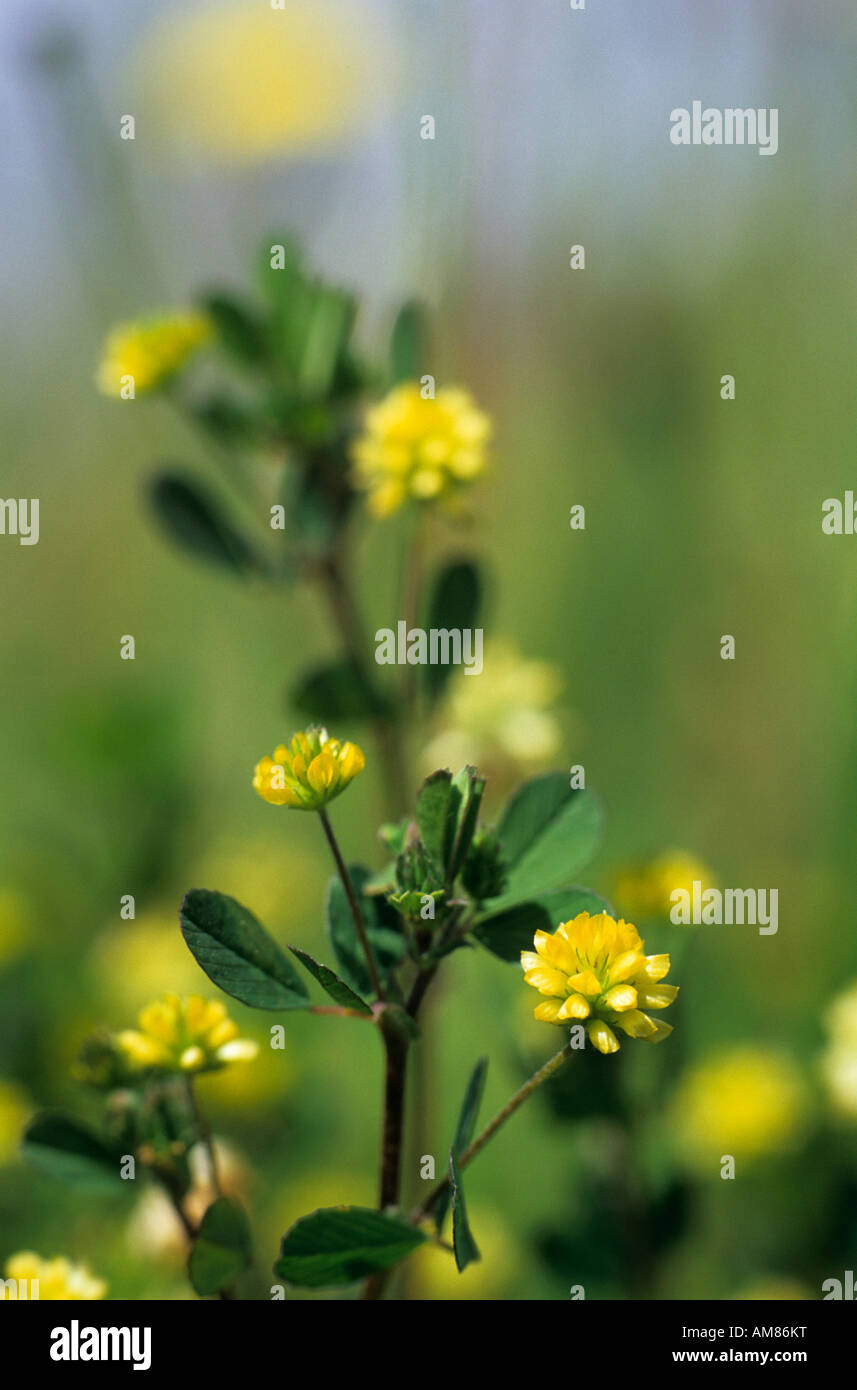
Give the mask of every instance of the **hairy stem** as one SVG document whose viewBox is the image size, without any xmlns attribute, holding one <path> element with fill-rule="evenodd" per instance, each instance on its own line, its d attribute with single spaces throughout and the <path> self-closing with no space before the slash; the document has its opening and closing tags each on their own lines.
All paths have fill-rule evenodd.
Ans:
<svg viewBox="0 0 857 1390">
<path fill-rule="evenodd" d="M 367 933 L 363 917 L 351 879 L 343 859 L 326 810 L 322 808 L 318 813 L 339 874 L 365 958 L 371 982 L 376 995 L 380 999 L 384 999 L 384 992 L 374 952 Z"/>
</svg>

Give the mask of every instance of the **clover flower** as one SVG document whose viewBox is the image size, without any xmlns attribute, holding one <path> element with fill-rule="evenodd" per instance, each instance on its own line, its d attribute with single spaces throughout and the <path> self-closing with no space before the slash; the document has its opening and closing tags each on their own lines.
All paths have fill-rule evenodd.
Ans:
<svg viewBox="0 0 857 1390">
<path fill-rule="evenodd" d="M 248 165 L 277 158 L 313 158 L 345 148 L 391 103 L 401 66 L 391 35 L 377 14 L 357 0 L 288 0 L 275 8 L 239 0 L 222 0 L 194 12 L 167 13 L 158 17 L 142 39 L 134 65 L 143 111 L 166 156 L 181 155 L 217 165 Z"/>
<path fill-rule="evenodd" d="M 617 874 L 614 897 L 617 902 L 635 919 L 669 918 L 672 906 L 671 894 L 679 889 L 691 894 L 694 881 L 709 885 L 712 877 L 710 870 L 690 853 L 679 849 L 667 849 L 649 862 L 628 864 Z"/>
<path fill-rule="evenodd" d="M 518 777 L 550 766 L 562 746 L 562 730 L 556 709 L 563 686 L 558 670 L 547 662 L 523 657 L 513 645 L 497 640 L 485 644 L 485 670 L 491 672 L 488 680 L 473 680 L 459 670 L 451 677 L 434 721 L 436 731 L 419 759 L 428 772 L 438 767 L 476 764 L 490 778 L 492 787 L 511 785 Z"/>
<path fill-rule="evenodd" d="M 273 758 L 265 756 L 256 767 L 253 782 L 254 788 L 263 799 L 273 805 L 317 812 L 343 792 L 348 785 L 365 767 L 365 758 L 361 749 L 353 743 L 330 738 L 325 727 L 311 727 L 294 735 L 290 744 L 276 747 Z"/>
<path fill-rule="evenodd" d="M 673 1002 L 678 987 L 661 983 L 670 968 L 669 954 L 645 956 L 643 943 L 634 926 L 603 913 L 592 916 L 584 911 L 568 922 L 559 925 L 553 934 L 539 930 L 534 937 L 535 952 L 521 952 L 526 981 L 547 998 L 534 1009 L 535 1019 L 560 1024 L 584 1022 L 590 1042 L 604 1054 L 616 1052 L 620 1045 L 614 1030 L 618 1026 L 627 1036 L 657 1043 L 672 1031 L 672 1026 L 651 1018 L 646 1009 L 661 1010 Z"/>
<path fill-rule="evenodd" d="M 789 1056 L 758 1045 L 739 1045 L 710 1054 L 684 1074 L 672 1104 L 671 1130 L 675 1134 L 679 1150 L 692 1166 L 714 1174 L 721 1156 L 728 1153 L 743 1162 L 791 1150 L 805 1122 L 808 1093 L 799 1069 Z"/>
<path fill-rule="evenodd" d="M 106 1282 L 93 1276 L 86 1266 L 73 1264 L 63 1256 L 45 1260 L 34 1252 L 24 1251 L 10 1256 L 6 1262 L 4 1274 L 7 1280 L 29 1282 L 38 1280 L 38 1290 L 33 1286 L 32 1296 L 25 1287 L 24 1297 L 36 1297 L 41 1301 L 90 1301 L 103 1299 L 108 1291 Z M 0 1299 L 13 1302 L 18 1296 L 17 1286 L 14 1290 L 0 1280 Z"/>
<path fill-rule="evenodd" d="M 213 327 L 207 315 L 188 311 L 154 316 L 115 326 L 108 336 L 96 377 L 98 387 L 105 395 L 120 396 L 125 377 L 132 377 L 135 393 L 155 390 L 182 368 L 193 353 L 212 337 Z"/>
<path fill-rule="evenodd" d="M 464 486 L 482 474 L 486 466 L 486 446 L 491 430 L 489 418 L 478 409 L 467 390 L 442 388 L 433 399 L 424 399 L 417 383 L 400 384 L 366 413 L 365 432 L 352 444 L 353 482 L 368 493 L 368 508 L 376 518 L 387 518 L 408 500 L 453 502 Z"/>
<path fill-rule="evenodd" d="M 833 1110 L 841 1117 L 852 1121 L 857 1120 L 857 981 L 854 981 L 833 1000 L 824 1020 L 828 1036 L 828 1043 L 822 1055 L 820 1064 L 823 1083 Z"/>
<path fill-rule="evenodd" d="M 256 1042 L 240 1038 L 237 1025 L 229 1018 L 224 1004 L 194 995 L 184 997 L 168 994 L 141 1010 L 138 1030 L 126 1030 L 115 1035 L 118 1048 L 127 1062 L 138 1070 L 171 1073 L 195 1073 L 217 1069 L 233 1061 L 251 1061 L 258 1053 Z"/>
</svg>

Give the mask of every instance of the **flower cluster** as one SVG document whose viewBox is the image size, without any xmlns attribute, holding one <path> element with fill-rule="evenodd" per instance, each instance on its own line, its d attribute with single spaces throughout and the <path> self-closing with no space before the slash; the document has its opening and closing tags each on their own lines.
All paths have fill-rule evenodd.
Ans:
<svg viewBox="0 0 857 1390">
<path fill-rule="evenodd" d="M 312 811 L 320 810 L 341 793 L 365 766 L 365 755 L 357 745 L 331 738 L 324 727 L 311 727 L 304 731 L 296 733 L 288 746 L 282 745 L 275 749 L 273 758 L 266 756 L 256 766 L 253 785 L 260 796 L 272 805 Z"/>
<path fill-rule="evenodd" d="M 152 316 L 142 320 L 118 325 L 109 333 L 96 378 L 99 388 L 105 395 L 118 396 L 124 384 L 123 378 L 132 378 L 135 392 L 155 390 L 182 368 L 193 353 L 212 337 L 213 327 L 207 315 L 189 311 L 174 314 Z"/>
<path fill-rule="evenodd" d="M 560 925 L 553 934 L 537 930 L 534 940 L 535 952 L 521 952 L 526 981 L 546 997 L 533 1012 L 539 1021 L 561 1024 L 584 1022 L 590 1042 L 604 1054 L 618 1051 L 617 1027 L 628 1036 L 657 1043 L 673 1031 L 670 1025 L 652 1019 L 645 1010 L 662 1010 L 674 1001 L 679 988 L 661 983 L 670 969 L 670 955 L 644 955 L 644 944 L 634 926 L 603 913 L 592 916 L 587 911 Z"/>
<path fill-rule="evenodd" d="M 34 1252 L 24 1251 L 10 1256 L 5 1265 L 6 1284 L 0 1280 L 0 1300 L 9 1301 L 17 1299 L 19 1290 L 23 1287 L 23 1297 L 49 1301 L 88 1301 L 104 1299 L 107 1291 L 107 1283 L 95 1277 L 84 1265 L 75 1265 L 63 1257 L 44 1259 Z"/>
<path fill-rule="evenodd" d="M 808 1096 L 800 1071 L 790 1056 L 752 1043 L 715 1051 L 685 1073 L 674 1098 L 671 1126 L 680 1150 L 691 1165 L 709 1173 L 716 1172 L 716 1161 L 726 1152 L 746 1161 L 791 1150 L 805 1124 Z"/>
<path fill-rule="evenodd" d="M 229 1018 L 224 1004 L 194 995 L 184 997 L 168 994 L 144 1008 L 138 1018 L 138 1030 L 125 1030 L 117 1034 L 115 1040 L 118 1049 L 128 1066 L 138 1071 L 152 1071 L 170 1074 L 195 1073 L 217 1069 L 232 1061 L 251 1061 L 258 1053 L 257 1043 L 240 1037 L 237 1025 Z"/>
<path fill-rule="evenodd" d="M 486 446 L 491 430 L 489 418 L 478 409 L 467 390 L 447 388 L 439 390 L 434 398 L 425 399 L 418 384 L 408 383 L 397 386 L 365 415 L 365 432 L 352 445 L 353 479 L 357 487 L 368 492 L 369 511 L 377 518 L 385 518 L 399 509 L 409 498 L 419 501 L 442 500 L 450 503 L 463 485 L 482 475 L 486 466 Z"/>
<path fill-rule="evenodd" d="M 669 918 L 672 905 L 671 894 L 680 889 L 691 894 L 694 881 L 710 885 L 711 872 L 702 862 L 683 850 L 670 849 L 663 852 L 648 862 L 628 865 L 616 876 L 615 899 L 625 911 L 638 920 Z"/>
</svg>

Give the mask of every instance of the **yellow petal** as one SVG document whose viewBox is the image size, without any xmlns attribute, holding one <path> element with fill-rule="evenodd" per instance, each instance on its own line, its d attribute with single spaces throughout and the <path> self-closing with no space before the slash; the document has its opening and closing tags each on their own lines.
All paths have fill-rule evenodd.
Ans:
<svg viewBox="0 0 857 1390">
<path fill-rule="evenodd" d="M 594 1018 L 586 1025 L 587 1033 L 592 1044 L 597 1050 L 604 1054 L 614 1053 L 619 1050 L 619 1042 L 610 1026 L 603 1019 Z"/>
<path fill-rule="evenodd" d="M 644 1008 L 661 1009 L 668 1007 L 674 1000 L 678 992 L 678 986 L 659 984 L 641 992 L 639 998 L 640 1006 Z"/>
<path fill-rule="evenodd" d="M 559 999 L 548 999 L 538 1004 L 534 1010 L 533 1016 L 536 1020 L 554 1023 L 558 1021 L 561 1005 Z"/>
<path fill-rule="evenodd" d="M 645 958 L 645 964 L 640 976 L 654 984 L 668 974 L 670 967 L 670 957 L 667 953 L 659 955 L 653 955 Z"/>
<path fill-rule="evenodd" d="M 637 990 L 630 985 L 623 984 L 612 987 L 605 996 L 605 1004 L 610 1009 L 621 1012 L 635 1008 L 637 1003 Z"/>
<path fill-rule="evenodd" d="M 568 984 L 570 988 L 588 997 L 598 997 L 601 992 L 601 985 L 598 979 L 591 970 L 586 970 L 569 977 Z"/>
<path fill-rule="evenodd" d="M 566 993 L 566 977 L 559 971 L 540 962 L 539 966 L 525 971 L 525 981 L 537 989 L 543 994 L 563 998 Z"/>
<path fill-rule="evenodd" d="M 629 980 L 640 971 L 644 963 L 644 958 L 636 950 L 628 950 L 621 953 L 612 963 L 608 975 L 608 981 L 610 985 L 620 984 Z"/>
<path fill-rule="evenodd" d="M 563 1020 L 568 1018 L 585 1019 L 590 1015 L 590 1006 L 586 999 L 580 994 L 575 994 L 568 997 L 562 1005 L 559 1011 L 558 1017 Z"/>
<path fill-rule="evenodd" d="M 616 1021 L 616 1025 L 620 1028 L 629 1036 L 635 1038 L 651 1038 L 657 1030 L 655 1022 L 640 1010 L 632 1010 L 621 1015 Z"/>
</svg>

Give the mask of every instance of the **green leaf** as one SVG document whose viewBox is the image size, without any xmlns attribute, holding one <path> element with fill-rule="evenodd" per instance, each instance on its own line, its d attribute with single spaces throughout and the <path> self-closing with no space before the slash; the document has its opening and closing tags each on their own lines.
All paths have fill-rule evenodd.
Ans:
<svg viewBox="0 0 857 1390">
<path fill-rule="evenodd" d="M 471 561 L 456 561 L 443 568 L 436 579 L 429 606 L 428 628 L 437 630 L 472 629 L 477 626 L 482 600 L 482 584 L 477 567 Z M 450 663 L 444 664 L 426 664 L 423 669 L 429 694 L 435 699 L 454 671 L 461 668 Z"/>
<path fill-rule="evenodd" d="M 426 358 L 428 347 L 428 336 L 425 312 L 422 306 L 414 300 L 402 306 L 396 318 L 392 333 L 390 349 L 390 367 L 391 383 L 395 385 L 403 381 L 418 381 L 426 370 Z"/>
<path fill-rule="evenodd" d="M 204 308 L 214 323 L 217 334 L 222 344 L 231 355 L 244 363 L 256 365 L 268 355 L 268 347 L 264 326 L 247 306 L 234 297 L 223 293 L 210 295 L 204 302 Z"/>
<path fill-rule="evenodd" d="M 459 874 L 470 847 L 476 827 L 485 787 L 485 779 L 478 777 L 474 768 L 466 767 L 457 774 L 453 780 L 453 784 L 461 794 L 462 802 L 457 822 L 454 845 L 447 872 L 447 882 L 452 883 Z"/>
<path fill-rule="evenodd" d="M 473 929 L 472 934 L 483 945 L 502 960 L 519 964 L 521 951 L 533 949 L 533 938 L 538 929 L 552 934 L 558 925 L 585 911 L 593 914 L 612 910 L 606 900 L 589 890 L 574 887 L 543 895 L 481 918 Z"/>
<path fill-rule="evenodd" d="M 426 1235 L 414 1226 L 380 1212 L 365 1208 L 342 1206 L 319 1210 L 298 1220 L 285 1234 L 275 1272 L 290 1283 L 314 1288 L 344 1285 L 389 1268 L 426 1241 Z"/>
<path fill-rule="evenodd" d="M 346 983 L 360 995 L 369 995 L 372 989 L 362 949 L 347 899 L 339 877 L 334 875 L 329 882 L 326 909 L 326 920 L 328 936 L 340 973 Z M 382 978 L 388 975 L 402 957 L 407 945 L 400 933 L 397 914 L 382 897 L 368 896 L 365 890 L 372 876 L 364 866 L 355 865 L 348 867 L 368 936 L 374 950 Z"/>
<path fill-rule="evenodd" d="M 461 1274 L 470 1262 L 480 1260 L 481 1256 L 468 1222 L 464 1194 L 458 1167 L 456 1153 L 454 1148 L 450 1150 L 449 1162 L 450 1184 L 452 1196 L 453 1226 L 453 1242 L 456 1264 Z"/>
<path fill-rule="evenodd" d="M 95 1133 L 74 1119 L 51 1111 L 36 1116 L 28 1125 L 22 1139 L 21 1152 L 25 1162 L 44 1174 L 82 1189 L 94 1191 L 115 1190 L 124 1186 L 120 1171 L 123 1154 L 121 1150 L 105 1142 Z"/>
<path fill-rule="evenodd" d="M 188 1274 L 195 1292 L 202 1296 L 211 1296 L 228 1287 L 250 1265 L 252 1258 L 252 1235 L 247 1217 L 242 1207 L 233 1199 L 221 1196 L 209 1206 L 204 1215 L 188 1263 Z"/>
<path fill-rule="evenodd" d="M 341 1006 L 353 1009 L 368 1016 L 372 1015 L 372 1008 L 330 969 L 299 948 L 290 946 L 292 952 L 334 1001 Z"/>
<path fill-rule="evenodd" d="M 311 720 L 335 721 L 345 719 L 362 719 L 382 716 L 389 712 L 389 703 L 369 681 L 361 669 L 344 660 L 322 667 L 302 678 L 290 695 L 290 703 L 297 713 Z"/>
<path fill-rule="evenodd" d="M 464 1152 L 472 1139 L 479 1110 L 484 1092 L 488 1063 L 488 1057 L 483 1057 L 477 1063 L 470 1077 L 465 1093 L 451 1150 L 457 1155 Z M 443 1191 L 433 1206 L 433 1214 L 438 1233 L 442 1229 L 451 1198 L 451 1186 Z"/>
<path fill-rule="evenodd" d="M 154 478 L 150 490 L 150 501 L 154 514 L 169 537 L 182 548 L 197 557 L 240 574 L 244 574 L 264 568 L 248 543 L 223 515 L 219 504 L 210 493 L 190 477 L 166 472 Z"/>
<path fill-rule="evenodd" d="M 351 296 L 340 290 L 316 284 L 307 321 L 298 375 L 300 389 L 305 396 L 314 399 L 323 399 L 329 392 L 339 363 L 348 343 L 356 312 L 356 304 Z"/>
<path fill-rule="evenodd" d="M 498 907 L 536 897 L 569 881 L 592 856 L 600 840 L 602 821 L 601 805 L 590 791 L 571 789 L 565 773 L 550 773 L 524 783 L 504 811 L 496 831 L 508 863 L 508 879 L 505 891 L 491 906 Z"/>
<path fill-rule="evenodd" d="M 302 980 L 279 947 L 249 911 L 229 896 L 208 890 L 191 890 L 184 898 L 180 914 L 181 930 L 187 945 L 204 972 L 225 993 L 253 1008 L 276 1010 L 307 1008 L 309 1003 L 308 994 Z"/>
<path fill-rule="evenodd" d="M 431 774 L 421 786 L 417 799 L 416 816 L 421 838 L 429 856 L 444 876 L 451 861 L 462 800 L 461 786 L 456 785 L 449 770 L 440 770 Z"/>
</svg>

